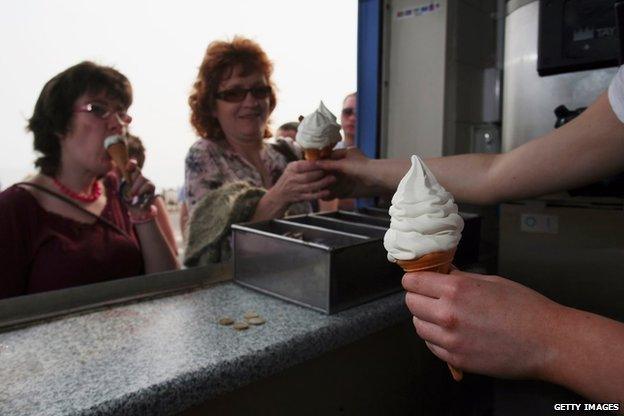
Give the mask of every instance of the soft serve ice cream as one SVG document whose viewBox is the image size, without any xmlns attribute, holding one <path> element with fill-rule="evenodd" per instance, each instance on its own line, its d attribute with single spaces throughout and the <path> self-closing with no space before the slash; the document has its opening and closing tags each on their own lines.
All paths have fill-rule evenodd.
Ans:
<svg viewBox="0 0 624 416">
<path fill-rule="evenodd" d="M 391 225 L 384 238 L 384 245 L 388 253 L 388 258 L 391 262 L 414 260 L 432 253 L 452 253 L 451 258 L 460 239 L 463 226 L 463 221 L 458 213 L 458 209 L 451 194 L 444 189 L 437 181 L 433 174 L 419 157 L 414 155 L 411 159 L 412 166 L 402 179 L 392 199 L 392 205 L 389 211 L 391 218 Z"/>
<path fill-rule="evenodd" d="M 296 141 L 304 150 L 306 160 L 312 160 L 328 157 L 333 147 L 341 140 L 340 127 L 334 114 L 331 113 L 321 101 L 318 109 L 303 119 L 299 125 L 296 137 Z"/>
<path fill-rule="evenodd" d="M 405 272 L 432 271 L 448 274 L 463 227 L 463 221 L 451 194 L 440 185 L 432 173 L 420 158 L 414 155 L 411 159 L 411 168 L 402 179 L 392 199 L 392 205 L 389 211 L 391 218 L 391 225 L 384 238 L 384 245 L 388 253 L 388 259 L 399 264 Z M 447 364 L 454 379 L 459 382 L 463 377 L 463 371 Z"/>
</svg>

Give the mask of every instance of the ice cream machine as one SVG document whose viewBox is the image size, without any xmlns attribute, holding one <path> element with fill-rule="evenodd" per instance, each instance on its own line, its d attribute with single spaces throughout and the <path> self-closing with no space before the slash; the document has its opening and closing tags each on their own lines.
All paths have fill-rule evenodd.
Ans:
<svg viewBox="0 0 624 416">
<path fill-rule="evenodd" d="M 502 139 L 503 151 L 509 151 L 555 128 L 577 115 L 607 89 L 617 70 L 620 46 L 613 0 L 539 1 L 508 1 L 506 17 Z M 563 303 L 620 318 L 624 317 L 622 271 L 624 267 L 624 188 L 621 177 L 595 186 L 530 200 L 503 204 L 500 211 L 499 274 L 518 280 Z"/>
</svg>

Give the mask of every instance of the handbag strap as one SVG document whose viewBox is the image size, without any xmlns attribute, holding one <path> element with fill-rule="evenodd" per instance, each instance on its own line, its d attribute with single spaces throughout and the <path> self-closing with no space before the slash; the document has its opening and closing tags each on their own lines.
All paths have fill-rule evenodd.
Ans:
<svg viewBox="0 0 624 416">
<path fill-rule="evenodd" d="M 287 164 L 294 161 L 301 160 L 297 156 L 292 148 L 286 140 L 279 138 L 274 142 L 269 143 L 275 150 L 285 157 Z"/>
<path fill-rule="evenodd" d="M 62 201 L 72 206 L 82 212 L 85 213 L 115 230 L 127 238 L 131 238 L 127 232 L 117 225 L 106 219 L 86 209 L 74 201 L 63 195 L 57 193 L 44 186 L 37 184 L 26 182 L 19 182 L 14 185 L 26 185 L 41 191 Z"/>
</svg>

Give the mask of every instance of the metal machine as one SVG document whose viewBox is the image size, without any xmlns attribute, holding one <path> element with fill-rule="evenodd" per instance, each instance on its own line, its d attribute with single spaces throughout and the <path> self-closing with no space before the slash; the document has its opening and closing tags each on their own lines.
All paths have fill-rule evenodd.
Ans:
<svg viewBox="0 0 624 416">
<path fill-rule="evenodd" d="M 569 1 L 534 1 L 509 1 L 506 19 L 502 145 L 504 151 L 509 151 L 551 130 L 577 114 L 564 111 L 560 106 L 580 112 L 606 90 L 617 70 L 618 44 L 613 0 Z M 624 269 L 624 192 L 617 183 L 587 192 L 568 192 L 532 200 L 503 204 L 500 213 L 499 273 L 533 287 L 548 296 L 566 304 L 616 317 L 624 317 L 622 273 Z"/>
</svg>

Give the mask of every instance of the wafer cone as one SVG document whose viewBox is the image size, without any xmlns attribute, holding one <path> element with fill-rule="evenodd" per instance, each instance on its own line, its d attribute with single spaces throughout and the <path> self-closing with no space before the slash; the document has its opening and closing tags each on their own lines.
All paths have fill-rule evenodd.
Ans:
<svg viewBox="0 0 624 416">
<path fill-rule="evenodd" d="M 456 249 L 447 251 L 430 253 L 414 259 L 408 260 L 397 260 L 397 264 L 403 268 L 405 272 L 430 271 L 447 274 L 449 273 Z"/>
<path fill-rule="evenodd" d="M 405 272 L 430 271 L 446 274 L 450 273 L 452 263 L 456 249 L 447 251 L 430 253 L 415 259 L 407 260 L 397 260 L 397 264 L 402 267 Z M 447 363 L 452 376 L 454 380 L 459 381 L 463 378 L 463 371 L 454 367 Z"/>
<path fill-rule="evenodd" d="M 310 148 L 308 149 L 304 149 L 304 159 L 312 161 L 320 159 L 320 149 L 314 149 Z"/>
<path fill-rule="evenodd" d="M 107 147 L 107 151 L 112 160 L 114 161 L 118 168 L 122 173 L 124 179 L 129 183 L 131 182 L 131 177 L 130 172 L 127 171 L 127 166 L 129 159 L 126 143 L 119 141 Z"/>
<path fill-rule="evenodd" d="M 332 146 L 326 146 L 321 149 L 309 148 L 304 148 L 304 159 L 307 160 L 313 161 L 321 159 L 325 159 L 330 157 L 332 149 Z"/>
</svg>

